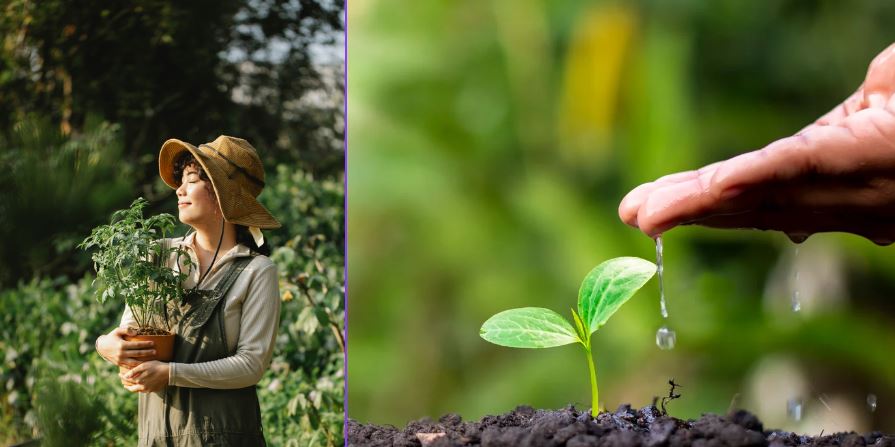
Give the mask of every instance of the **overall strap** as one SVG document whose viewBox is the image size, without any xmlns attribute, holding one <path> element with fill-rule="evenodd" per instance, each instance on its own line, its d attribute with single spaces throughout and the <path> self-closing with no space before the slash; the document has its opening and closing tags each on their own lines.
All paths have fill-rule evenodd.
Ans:
<svg viewBox="0 0 895 447">
<path fill-rule="evenodd" d="M 178 332 L 183 334 L 184 324 L 197 328 L 204 326 L 220 303 L 233 285 L 239 276 L 253 259 L 253 256 L 244 256 L 236 259 L 228 266 L 223 278 L 218 283 L 214 289 L 202 291 L 207 293 L 206 298 L 194 303 L 194 307 L 187 311 L 179 323 L 180 330 Z"/>
<path fill-rule="evenodd" d="M 244 256 L 246 257 L 241 257 L 233 261 L 225 277 L 218 282 L 214 289 L 215 295 L 223 297 L 229 290 L 238 277 L 246 267 L 252 260 L 254 256 Z"/>
</svg>

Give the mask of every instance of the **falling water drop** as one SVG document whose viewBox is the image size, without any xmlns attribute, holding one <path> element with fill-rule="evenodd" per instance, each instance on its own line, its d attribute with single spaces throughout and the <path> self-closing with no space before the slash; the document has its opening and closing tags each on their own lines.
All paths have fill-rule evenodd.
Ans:
<svg viewBox="0 0 895 447">
<path fill-rule="evenodd" d="M 656 333 L 656 343 L 659 348 L 665 350 L 670 350 L 674 348 L 676 341 L 676 334 L 674 330 L 670 329 L 666 326 L 662 326 Z"/>
<path fill-rule="evenodd" d="M 799 276 L 798 266 L 799 248 L 797 245 L 794 250 L 794 261 L 793 288 L 791 300 L 791 307 L 794 312 L 799 312 L 801 309 L 800 297 L 799 284 Z"/>
<path fill-rule="evenodd" d="M 875 411 L 877 407 L 877 397 L 876 395 L 871 393 L 867 395 L 866 401 L 869 408 L 871 412 L 875 412 Z"/>
<path fill-rule="evenodd" d="M 663 275 L 663 246 L 661 236 L 657 236 L 656 240 L 656 257 L 657 273 L 659 286 L 660 300 L 660 310 L 661 314 L 664 319 L 668 319 L 668 314 L 665 297 Z M 663 350 L 669 350 L 674 348 L 676 341 L 676 334 L 674 330 L 669 329 L 665 324 L 657 330 L 656 337 L 656 343 L 659 348 Z"/>
<path fill-rule="evenodd" d="M 793 291 L 793 293 L 791 303 L 792 310 L 795 312 L 799 312 L 801 310 L 801 306 L 799 296 L 799 292 L 800 291 L 797 290 Z"/>
<path fill-rule="evenodd" d="M 797 422 L 801 420 L 802 416 L 802 410 L 803 406 L 802 404 L 802 400 L 797 398 L 792 398 L 787 401 L 787 413 L 790 418 Z"/>
<path fill-rule="evenodd" d="M 666 319 L 668 318 L 664 289 L 663 272 L 663 245 L 661 236 L 656 237 L 656 245 L 657 271 L 660 299 L 660 309 L 662 317 Z"/>
</svg>

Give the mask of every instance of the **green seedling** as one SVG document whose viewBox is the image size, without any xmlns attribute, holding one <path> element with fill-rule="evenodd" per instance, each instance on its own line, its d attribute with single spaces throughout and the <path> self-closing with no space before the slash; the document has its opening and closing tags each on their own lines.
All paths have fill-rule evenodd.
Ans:
<svg viewBox="0 0 895 447">
<path fill-rule="evenodd" d="M 481 327 L 480 334 L 485 340 L 498 345 L 517 348 L 548 348 L 579 342 L 585 350 L 589 369 L 592 394 L 592 416 L 597 417 L 599 398 L 595 367 L 591 350 L 591 335 L 597 330 L 656 273 L 656 265 L 646 260 L 634 257 L 620 257 L 602 263 L 590 271 L 583 280 L 579 291 L 577 312 L 571 308 L 574 326 L 556 312 L 545 308 L 529 307 L 506 310 L 491 317 Z"/>
</svg>

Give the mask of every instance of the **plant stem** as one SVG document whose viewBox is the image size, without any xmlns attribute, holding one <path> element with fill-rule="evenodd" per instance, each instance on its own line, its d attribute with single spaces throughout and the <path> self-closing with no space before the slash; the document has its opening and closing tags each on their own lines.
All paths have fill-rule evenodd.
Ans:
<svg viewBox="0 0 895 447">
<path fill-rule="evenodd" d="M 599 412 L 598 399 L 599 396 L 597 383 L 595 366 L 590 348 L 588 345 L 586 348 L 586 355 L 588 363 L 590 375 L 590 379 L 592 391 L 592 409 L 591 411 L 592 417 L 596 418 Z"/>
</svg>

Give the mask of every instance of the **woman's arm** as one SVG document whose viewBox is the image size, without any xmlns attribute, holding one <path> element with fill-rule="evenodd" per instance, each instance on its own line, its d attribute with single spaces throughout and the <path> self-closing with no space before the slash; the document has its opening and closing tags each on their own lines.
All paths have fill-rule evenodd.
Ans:
<svg viewBox="0 0 895 447">
<path fill-rule="evenodd" d="M 240 320 L 240 330 L 235 354 L 219 360 L 199 363 L 167 363 L 169 371 L 168 381 L 170 385 L 184 387 L 196 387 L 222 389 L 235 389 L 254 385 L 260 380 L 271 361 L 279 322 L 280 304 L 276 265 L 272 264 L 262 269 L 253 279 L 244 303 Z"/>
</svg>

